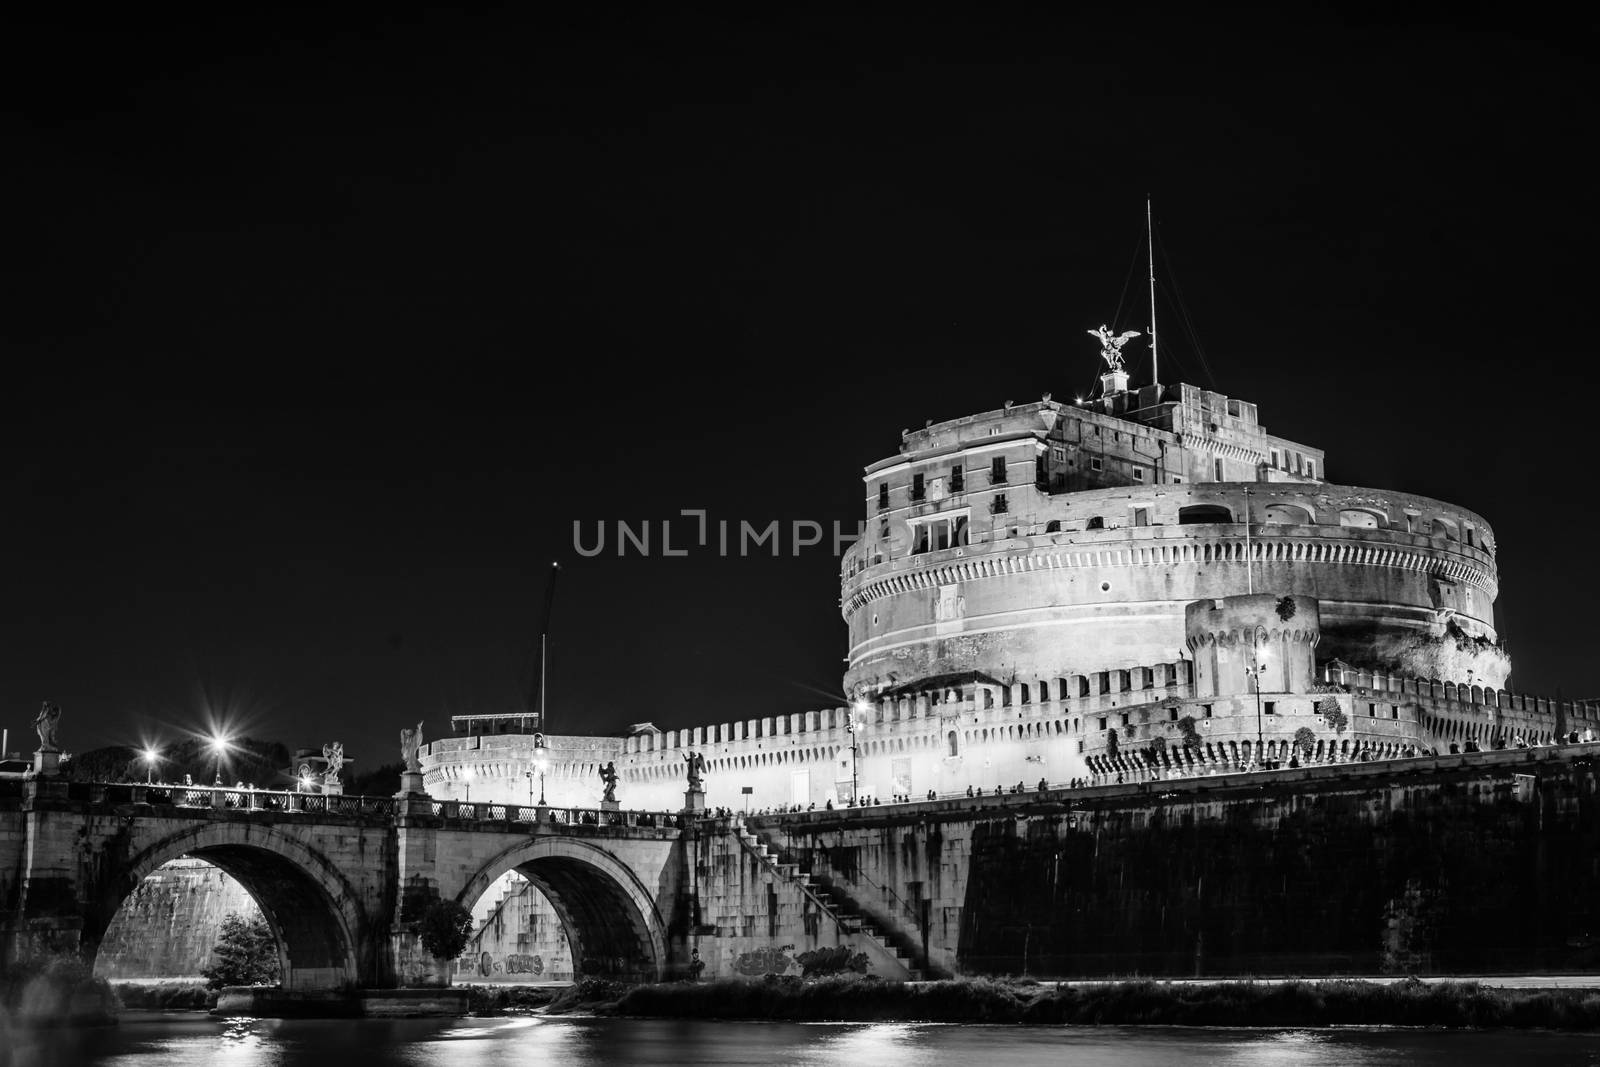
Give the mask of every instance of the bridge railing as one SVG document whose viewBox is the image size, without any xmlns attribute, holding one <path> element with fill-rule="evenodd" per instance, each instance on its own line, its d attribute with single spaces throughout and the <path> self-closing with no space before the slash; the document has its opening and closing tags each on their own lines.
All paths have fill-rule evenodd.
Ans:
<svg viewBox="0 0 1600 1067">
<path fill-rule="evenodd" d="M 396 806 L 393 798 L 368 796 L 222 787 L 199 787 L 183 785 L 81 782 L 68 782 L 68 798 L 99 803 L 168 805 L 174 807 L 253 811 L 275 811 L 368 816 L 392 815 Z"/>
<path fill-rule="evenodd" d="M 444 818 L 474 821 L 511 823 L 546 826 L 585 826 L 639 828 L 681 828 L 685 825 L 681 813 L 542 806 L 447 800 L 432 803 L 434 814 Z"/>
</svg>

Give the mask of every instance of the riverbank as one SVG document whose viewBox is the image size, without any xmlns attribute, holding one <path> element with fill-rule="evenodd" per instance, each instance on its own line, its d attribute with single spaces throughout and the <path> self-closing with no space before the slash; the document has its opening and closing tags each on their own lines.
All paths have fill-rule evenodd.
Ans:
<svg viewBox="0 0 1600 1067">
<path fill-rule="evenodd" d="M 673 983 L 631 987 L 595 980 L 582 981 L 557 996 L 546 1012 L 720 1020 L 751 1019 L 798 1021 L 1005 1023 L 1095 1025 L 1186 1025 L 1295 1028 L 1363 1025 L 1600 1030 L 1600 992 L 1590 989 L 1504 989 L 1468 982 L 1425 983 L 1411 980 L 1383 984 L 1356 980 L 1231 982 L 1173 984 L 1149 981 L 1062 985 L 1022 980 L 971 978 L 919 983 L 899 983 L 854 976 L 804 981 L 794 978 Z"/>
</svg>

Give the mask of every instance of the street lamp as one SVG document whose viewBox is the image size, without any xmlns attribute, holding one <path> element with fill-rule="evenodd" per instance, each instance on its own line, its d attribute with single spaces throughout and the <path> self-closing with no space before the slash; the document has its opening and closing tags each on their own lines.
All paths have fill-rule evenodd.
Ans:
<svg viewBox="0 0 1600 1067">
<path fill-rule="evenodd" d="M 229 739 L 226 735 L 218 734 L 213 734 L 209 740 L 208 745 L 215 759 L 214 786 L 219 787 L 223 785 L 220 772 L 222 760 L 227 751 L 232 747 Z"/>
<path fill-rule="evenodd" d="M 541 742 L 536 744 L 534 752 L 534 761 L 539 780 L 539 798 L 538 805 L 542 807 L 546 805 L 545 792 L 545 777 L 547 766 L 547 751 Z M 532 793 L 532 782 L 530 773 L 530 800 Z"/>
<path fill-rule="evenodd" d="M 463 770 L 463 777 L 465 793 L 464 801 L 470 805 L 470 789 L 471 781 L 475 775 L 475 768 L 469 765 Z"/>
<path fill-rule="evenodd" d="M 852 807 L 859 802 L 858 773 L 858 753 L 860 724 L 857 717 L 864 717 L 870 708 L 866 701 L 858 700 L 847 714 L 847 729 L 852 735 L 851 751 L 852 755 Z"/>
<path fill-rule="evenodd" d="M 147 746 L 142 753 L 142 758 L 147 766 L 147 785 L 153 783 L 153 767 L 160 758 L 159 750 L 152 746 Z"/>
</svg>

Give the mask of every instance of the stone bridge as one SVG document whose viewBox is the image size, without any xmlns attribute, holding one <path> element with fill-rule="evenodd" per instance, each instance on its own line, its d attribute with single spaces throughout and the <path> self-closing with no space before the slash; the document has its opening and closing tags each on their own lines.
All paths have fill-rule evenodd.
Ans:
<svg viewBox="0 0 1600 1067">
<path fill-rule="evenodd" d="M 469 908 L 506 871 L 520 871 L 548 898 L 565 927 L 578 973 L 642 980 L 704 976 L 796 973 L 806 950 L 844 945 L 885 978 L 985 973 L 1062 976 L 1600 970 L 1600 745 L 1571 745 L 755 817 L 708 818 L 703 811 L 649 813 L 437 801 L 419 793 L 375 798 L 97 784 L 36 777 L 0 798 L 0 887 L 7 962 L 47 949 L 93 957 L 118 907 L 146 875 L 178 856 L 200 857 L 234 876 L 257 901 L 277 935 L 286 994 L 448 986 L 452 967 L 421 948 L 417 925 L 430 902 L 448 898 Z"/>
<path fill-rule="evenodd" d="M 706 975 L 747 973 L 778 944 L 787 967 L 806 949 L 858 943 L 881 975 L 906 977 L 906 961 L 853 920 L 833 914 L 814 888 L 783 869 L 731 821 L 672 813 L 437 801 L 417 791 L 390 798 L 83 782 L 37 775 L 0 794 L 0 898 L 6 963 L 43 952 L 75 952 L 91 962 L 118 909 L 145 877 L 179 856 L 203 859 L 235 878 L 257 902 L 279 941 L 282 991 L 291 995 L 449 985 L 451 961 L 432 958 L 418 939 L 420 919 L 434 900 L 456 900 L 468 909 L 499 877 L 515 869 L 542 891 L 563 923 L 580 973 L 656 981 L 692 973 L 697 959 Z"/>
</svg>

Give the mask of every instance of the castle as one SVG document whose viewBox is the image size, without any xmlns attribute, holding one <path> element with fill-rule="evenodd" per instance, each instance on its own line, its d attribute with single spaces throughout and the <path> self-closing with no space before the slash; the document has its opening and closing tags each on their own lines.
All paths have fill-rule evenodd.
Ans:
<svg viewBox="0 0 1600 1067">
<path fill-rule="evenodd" d="M 1511 663 L 1495 626 L 1496 550 L 1492 527 L 1472 511 L 1418 495 L 1330 483 L 1322 450 L 1267 433 L 1252 403 L 1186 384 L 1135 387 L 1109 345 L 1098 398 L 1070 403 L 1045 398 L 902 432 L 899 452 L 865 468 L 865 535 L 842 556 L 840 605 L 850 640 L 843 684 L 850 706 L 668 730 L 641 723 L 622 736 L 541 735 L 526 713 L 455 716 L 452 735 L 422 747 L 426 789 L 436 798 L 507 803 L 597 806 L 602 795 L 601 769 L 613 763 L 624 808 L 683 808 L 686 757 L 703 757 L 707 804 L 731 808 L 803 808 L 1012 788 L 1197 775 L 1293 762 L 1332 762 L 1549 742 L 1600 722 L 1600 709 L 1507 692 Z"/>
</svg>

